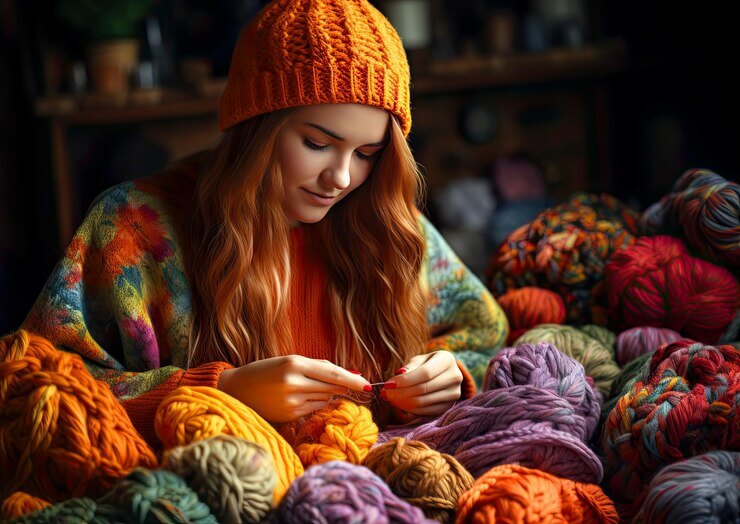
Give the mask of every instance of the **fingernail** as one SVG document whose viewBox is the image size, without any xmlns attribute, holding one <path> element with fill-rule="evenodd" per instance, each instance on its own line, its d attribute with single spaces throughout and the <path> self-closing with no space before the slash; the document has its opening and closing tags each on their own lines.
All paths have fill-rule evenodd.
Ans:
<svg viewBox="0 0 740 524">
<path fill-rule="evenodd" d="M 396 370 L 395 374 L 397 375 L 399 374 L 403 374 L 407 372 L 407 369 L 404 367 L 402 367 L 397 370 Z"/>
<path fill-rule="evenodd" d="M 388 389 L 392 389 L 396 388 L 397 385 L 395 381 L 388 381 L 384 384 L 384 388 Z"/>
<path fill-rule="evenodd" d="M 380 392 L 380 396 L 383 400 L 387 400 L 387 395 L 385 390 L 383 388 Z"/>
<path fill-rule="evenodd" d="M 368 392 L 372 392 L 372 386 L 369 384 L 368 384 L 363 387 L 363 391 Z"/>
<path fill-rule="evenodd" d="M 349 372 L 354 374 L 361 375 L 362 373 L 361 371 L 357 370 L 348 370 Z"/>
</svg>

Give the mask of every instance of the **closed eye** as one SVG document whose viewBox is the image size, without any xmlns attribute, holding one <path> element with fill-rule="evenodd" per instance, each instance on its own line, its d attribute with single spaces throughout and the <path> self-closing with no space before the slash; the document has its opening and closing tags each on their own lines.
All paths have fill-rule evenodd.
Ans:
<svg viewBox="0 0 740 524">
<path fill-rule="evenodd" d="M 323 151 L 327 149 L 329 145 L 321 145 L 317 144 L 306 138 L 304 138 L 303 142 L 305 146 L 306 146 L 310 149 L 318 151 Z"/>
</svg>

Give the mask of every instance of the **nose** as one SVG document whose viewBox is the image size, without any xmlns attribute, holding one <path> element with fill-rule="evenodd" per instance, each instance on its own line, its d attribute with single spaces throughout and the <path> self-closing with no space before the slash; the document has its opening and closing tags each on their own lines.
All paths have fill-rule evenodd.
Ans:
<svg viewBox="0 0 740 524">
<path fill-rule="evenodd" d="M 323 176 L 327 185 L 330 185 L 332 189 L 343 190 L 349 186 L 351 181 L 350 166 L 350 159 L 343 159 L 338 160 L 336 164 L 329 167 L 324 171 Z"/>
</svg>

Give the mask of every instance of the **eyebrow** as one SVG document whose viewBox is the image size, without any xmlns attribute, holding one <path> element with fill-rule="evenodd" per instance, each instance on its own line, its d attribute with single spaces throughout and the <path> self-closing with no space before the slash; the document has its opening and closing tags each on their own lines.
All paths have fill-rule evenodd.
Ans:
<svg viewBox="0 0 740 524">
<path fill-rule="evenodd" d="M 312 127 L 325 134 L 339 141 L 345 141 L 345 139 L 332 131 L 325 128 L 317 124 L 312 123 L 308 122 L 304 122 L 304 126 L 305 125 Z M 363 145 L 363 147 L 382 147 L 386 145 L 386 141 L 384 140 L 379 142 L 368 144 Z"/>
</svg>

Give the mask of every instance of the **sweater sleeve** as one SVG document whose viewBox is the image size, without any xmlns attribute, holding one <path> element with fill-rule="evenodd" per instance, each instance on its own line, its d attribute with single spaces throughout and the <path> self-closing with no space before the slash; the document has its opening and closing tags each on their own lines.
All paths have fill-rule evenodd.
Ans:
<svg viewBox="0 0 740 524">
<path fill-rule="evenodd" d="M 475 386 L 480 387 L 489 360 L 504 344 L 508 335 L 508 322 L 503 311 L 485 286 L 463 263 L 423 214 L 420 218 L 426 241 L 426 254 L 422 274 L 426 287 L 428 307 L 427 312 L 428 323 L 432 332 L 432 337 L 427 343 L 427 352 L 443 349 L 454 352 L 465 378 L 463 385 L 463 398 L 469 397 L 471 388 L 475 392 Z M 471 375 L 475 385 L 470 384 Z"/>
<path fill-rule="evenodd" d="M 122 402 L 136 428 L 151 445 L 158 445 L 153 425 L 155 410 L 164 396 L 181 385 L 217 386 L 221 371 L 231 366 L 218 362 L 187 369 L 188 333 L 191 321 L 191 296 L 178 243 L 178 234 L 167 208 L 159 199 L 137 188 L 135 182 L 128 182 L 109 189 L 96 199 L 61 260 L 57 264 L 24 322 L 22 327 L 46 338 L 61 349 L 79 354 L 94 377 L 108 383 L 115 396 Z"/>
</svg>

